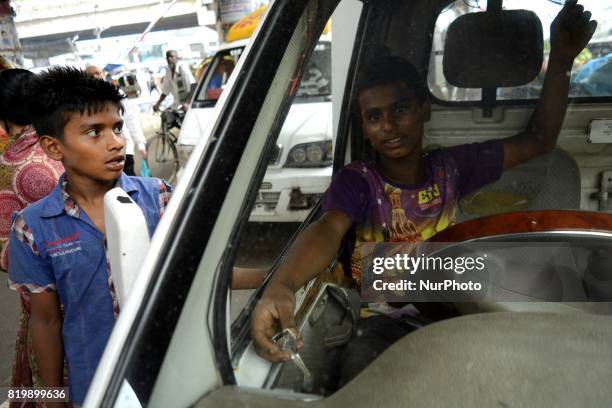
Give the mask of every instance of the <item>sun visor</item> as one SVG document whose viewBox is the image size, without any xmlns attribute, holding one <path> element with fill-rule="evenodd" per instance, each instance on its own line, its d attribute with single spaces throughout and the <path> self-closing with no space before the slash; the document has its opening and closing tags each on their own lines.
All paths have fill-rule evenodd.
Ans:
<svg viewBox="0 0 612 408">
<path fill-rule="evenodd" d="M 543 38 L 541 22 L 535 13 L 527 10 L 502 10 L 504 11 L 470 13 L 459 17 L 449 26 L 446 37 L 443 61 L 443 72 L 448 82 L 456 87 L 475 88 L 487 88 L 506 87 L 523 85 L 533 80 L 540 71 L 543 59 Z"/>
</svg>

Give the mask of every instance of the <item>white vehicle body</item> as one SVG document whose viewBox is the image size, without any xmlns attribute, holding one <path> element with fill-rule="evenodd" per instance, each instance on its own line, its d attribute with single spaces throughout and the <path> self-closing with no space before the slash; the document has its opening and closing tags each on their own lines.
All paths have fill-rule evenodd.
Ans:
<svg viewBox="0 0 612 408">
<path fill-rule="evenodd" d="M 332 149 L 332 107 L 330 95 L 307 95 L 308 91 L 303 83 L 301 97 L 299 92 L 289 112 L 271 155 L 267 172 L 261 185 L 250 219 L 254 222 L 302 222 L 323 194 L 329 184 L 332 172 L 331 160 L 321 163 L 297 165 L 292 167 L 288 163 L 291 159 L 290 154 L 294 149 L 302 144 L 304 155 L 310 145 L 327 146 L 330 158 Z M 196 145 L 202 141 L 203 135 L 207 135 L 206 128 L 214 116 L 214 100 L 203 102 L 198 100 L 204 93 L 211 81 L 212 73 L 222 56 L 231 51 L 237 60 L 247 44 L 247 40 L 242 40 L 222 46 L 214 57 L 199 83 L 190 107 L 186 114 L 178 139 L 178 149 L 181 172 Z M 315 51 L 322 49 L 329 52 L 329 42 L 321 42 Z M 222 88 L 228 79 L 224 78 Z"/>
</svg>

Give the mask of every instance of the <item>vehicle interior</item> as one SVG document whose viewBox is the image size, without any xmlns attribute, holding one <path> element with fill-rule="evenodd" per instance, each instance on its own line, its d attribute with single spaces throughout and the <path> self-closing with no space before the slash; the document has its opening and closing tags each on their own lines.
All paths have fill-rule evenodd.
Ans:
<svg viewBox="0 0 612 408">
<path fill-rule="evenodd" d="M 612 95 L 588 94 L 589 81 L 599 81 L 596 75 L 571 84 L 569 106 L 556 149 L 505 172 L 501 179 L 463 198 L 457 206 L 456 223 L 430 240 L 442 244 L 437 253 L 468 253 L 478 244 L 492 245 L 495 267 L 517 278 L 510 283 L 499 279 L 491 285 L 520 296 L 505 301 L 481 298 L 402 305 L 420 312 L 408 320 L 416 329 L 393 345 L 345 387 L 338 388 L 334 374 L 342 348 L 354 333 L 358 319 L 381 310 L 362 303 L 343 272 L 341 255 L 297 294 L 296 321 L 305 342 L 300 354 L 313 376 L 308 380 L 294 363 L 270 364 L 255 354 L 249 332 L 250 316 L 268 281 L 298 233 L 319 216 L 317 207 L 287 243 L 272 265 L 268 277 L 230 321 L 228 308 L 236 291 L 228 290 L 232 266 L 271 151 L 318 39 L 328 19 L 332 18 L 332 99 L 334 106 L 334 171 L 355 160 L 365 159 L 369 152 L 354 115 L 355 77 L 368 60 L 384 54 L 406 57 L 427 80 L 432 111 L 424 130 L 423 145 L 426 150 L 505 137 L 519 133 L 527 124 L 539 94 L 550 48 L 549 25 L 563 5 L 553 0 L 342 0 L 312 0 L 272 6 L 259 35 L 243 54 L 234 70 L 248 79 L 249 67 L 263 54 L 264 40 L 273 43 L 269 33 L 284 20 L 285 44 L 264 96 L 251 102 L 253 126 L 241 130 L 232 145 L 237 153 L 222 163 L 238 163 L 226 184 L 215 219 L 236 221 L 210 225 L 210 237 L 191 281 L 184 283 L 188 294 L 159 363 L 154 381 L 128 367 L 125 376 L 152 406 L 165 406 L 176 398 L 173 387 L 182 392 L 181 401 L 200 407 L 261 406 L 401 406 L 412 405 L 459 406 L 598 406 L 610 401 L 612 391 L 603 383 L 611 377 L 612 293 L 612 214 L 608 193 L 612 188 Z M 590 64 L 602 56 L 602 40 L 612 9 L 601 2 L 583 2 L 600 24 L 592 52 L 589 48 L 575 60 L 571 78 L 578 78 L 582 68 L 600 72 Z M 232 76 L 217 108 L 229 120 L 233 102 L 248 88 Z M 193 169 L 214 158 L 225 145 L 214 140 L 199 148 L 201 159 L 189 163 L 194 179 L 205 174 Z M 232 131 L 231 125 L 221 120 L 212 131 Z M 534 245 L 537 241 L 551 244 L 555 250 L 543 251 Z M 206 395 L 200 391 L 215 383 L 219 389 Z M 196 296 L 207 287 L 215 288 L 209 296 Z M 564 265 L 559 262 L 560 251 L 570 259 Z M 210 361 L 216 361 L 217 375 L 211 374 Z M 209 344 L 205 332 L 211 333 L 213 344 Z M 148 381 L 155 386 L 137 386 Z"/>
<path fill-rule="evenodd" d="M 466 245 L 438 251 L 459 256 L 473 250 L 476 241 L 485 245 L 495 242 L 502 243 L 496 252 L 489 248 L 489 256 L 495 255 L 498 269 L 514 269 L 513 284 L 499 278 L 497 289 L 522 294 L 524 301 L 511 295 L 508 300 L 484 301 L 476 298 L 454 303 L 414 304 L 422 313 L 412 322 L 419 330 L 433 322 L 486 312 L 538 312 L 611 314 L 612 308 L 605 293 L 606 278 L 594 285 L 586 283 L 594 275 L 600 276 L 612 266 L 603 254 L 609 250 L 611 218 L 598 201 L 605 164 L 593 161 L 607 157 L 608 145 L 589 143 L 589 122 L 610 109 L 602 99 L 584 97 L 584 92 L 574 83 L 570 95 L 575 92 L 557 149 L 504 172 L 501 179 L 463 198 L 458 206 L 457 223 L 432 241 L 443 242 L 470 241 L 471 248 Z M 550 21 L 561 5 L 544 1 L 535 6 L 528 2 L 512 1 L 398 2 L 371 2 L 361 28 L 363 37 L 357 67 L 380 52 L 407 57 L 428 79 L 432 104 L 432 117 L 426 126 L 423 142 L 426 149 L 481 141 L 518 133 L 528 120 L 540 91 L 544 70 Z M 338 364 L 338 349 L 349 339 L 358 315 L 368 310 L 346 287 L 346 280 L 335 263 L 306 289 L 296 315 L 305 345 L 300 354 L 314 375 L 309 382 L 294 363 L 277 364 L 270 371 L 262 387 L 333 397 L 338 390 L 334 385 L 334 365 Z M 336 138 L 336 168 L 355 160 L 364 159 L 368 153 L 358 125 L 349 116 L 344 134 L 340 126 Z M 570 268 L 561 267 L 557 251 L 548 252 L 533 246 L 534 241 L 572 248 Z M 249 314 L 244 312 L 232 327 L 237 338 L 248 326 Z M 589 232 L 555 238 L 552 231 L 562 229 Z M 240 343 L 233 343 L 240 358 L 233 359 L 239 367 L 249 357 L 240 354 Z M 588 221 L 573 221 L 576 211 Z M 379 367 L 379 376 L 388 376 L 389 372 Z M 360 378 L 377 376 L 368 370 Z M 521 225 L 521 218 L 537 225 Z M 511 215 L 518 221 L 508 227 Z M 591 296 L 595 286 L 600 296 Z M 493 341 L 500 345 L 505 341 L 500 338 Z M 354 100 L 354 95 L 345 95 L 345 99 Z M 416 331 L 407 336 L 418 336 Z M 573 68 L 579 72 L 582 65 Z"/>
<path fill-rule="evenodd" d="M 447 321 L 454 326 L 456 317 L 488 312 L 585 313 L 611 315 L 608 278 L 593 280 L 593 276 L 607 275 L 611 265 L 606 253 L 610 245 L 612 219 L 600 202 L 609 145 L 591 142 L 590 122 L 601 117 L 610 109 L 610 98 L 584 96 L 584 89 L 573 82 L 570 94 L 572 100 L 557 149 L 504 172 L 501 179 L 462 199 L 457 211 L 457 224 L 431 240 L 439 242 L 471 242 L 471 248 L 466 245 L 439 250 L 442 254 L 453 251 L 455 257 L 473 250 L 476 241 L 480 244 L 502 243 L 496 253 L 488 246 L 501 271 L 514 270 L 512 284 L 501 278 L 493 283 L 497 289 L 523 295 L 484 301 L 478 298 L 432 304 L 414 304 L 422 313 L 412 322 L 419 330 L 433 322 Z M 370 2 L 360 27 L 363 38 L 355 69 L 382 51 L 407 58 L 427 77 L 431 93 L 432 117 L 426 126 L 423 143 L 428 148 L 476 142 L 518 133 L 528 120 L 541 87 L 545 65 L 549 25 L 561 5 L 546 1 L 536 2 L 505 1 L 397 2 Z M 334 385 L 334 365 L 338 364 L 338 350 L 349 339 L 358 316 L 367 310 L 346 287 L 346 279 L 340 272 L 340 259 L 304 291 L 296 315 L 305 345 L 300 354 L 314 376 L 308 382 L 296 365 L 289 363 L 274 366 L 267 375 L 263 388 L 333 397 L 338 390 Z M 353 160 L 363 159 L 368 153 L 358 125 L 345 114 L 345 130 L 339 125 L 335 146 L 336 169 Z M 241 354 L 241 339 L 245 345 L 251 302 L 232 326 L 235 367 L 247 364 L 252 348 Z M 546 242 L 555 247 L 569 247 L 572 254 L 569 267 L 560 266 L 558 251 L 544 251 L 533 242 Z M 558 230 L 582 230 L 574 235 L 554 236 Z M 346 105 L 355 95 L 345 94 L 344 111 L 352 111 Z M 379 376 L 389 376 L 390 372 L 377 366 Z M 507 339 L 498 338 L 493 341 L 501 346 Z M 360 378 L 375 376 L 368 370 Z M 577 63 L 573 70 L 580 72 L 583 66 Z M 492 315 L 477 319 L 496 319 Z M 418 336 L 416 331 L 406 337 Z"/>
</svg>

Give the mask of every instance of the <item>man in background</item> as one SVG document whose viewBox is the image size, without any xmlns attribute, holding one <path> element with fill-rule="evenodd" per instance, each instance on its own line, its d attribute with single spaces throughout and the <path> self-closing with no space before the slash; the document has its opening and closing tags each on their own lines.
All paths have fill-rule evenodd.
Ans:
<svg viewBox="0 0 612 408">
<path fill-rule="evenodd" d="M 161 94 L 157 102 L 153 107 L 153 111 L 158 111 L 161 104 L 169 94 L 173 97 L 171 109 L 178 109 L 182 104 L 185 111 L 187 108 L 188 98 L 190 89 L 195 80 L 191 72 L 186 67 L 177 65 L 179 57 L 177 51 L 173 50 L 167 50 L 166 57 L 168 67 L 167 71 L 162 81 Z"/>
</svg>

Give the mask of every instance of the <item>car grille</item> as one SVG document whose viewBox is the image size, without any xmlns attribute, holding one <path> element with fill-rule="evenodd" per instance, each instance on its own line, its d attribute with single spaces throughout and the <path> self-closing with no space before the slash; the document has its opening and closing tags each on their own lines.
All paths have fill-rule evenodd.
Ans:
<svg viewBox="0 0 612 408">
<path fill-rule="evenodd" d="M 272 183 L 268 182 L 262 182 L 261 187 L 260 185 L 260 190 L 268 190 L 272 189 Z"/>
<path fill-rule="evenodd" d="M 257 196 L 256 201 L 256 205 L 263 205 L 267 211 L 275 210 L 277 205 L 280 198 L 280 192 L 262 192 L 260 191 Z"/>
</svg>

